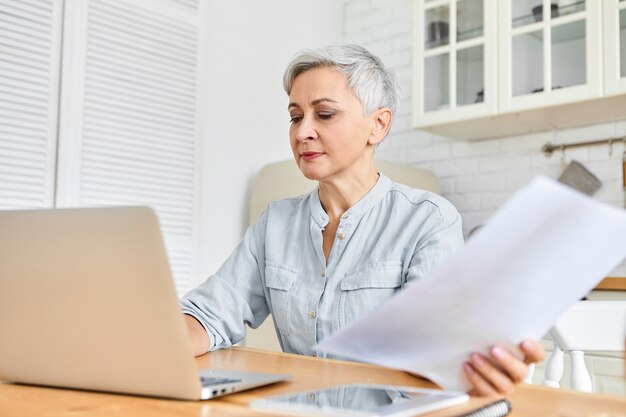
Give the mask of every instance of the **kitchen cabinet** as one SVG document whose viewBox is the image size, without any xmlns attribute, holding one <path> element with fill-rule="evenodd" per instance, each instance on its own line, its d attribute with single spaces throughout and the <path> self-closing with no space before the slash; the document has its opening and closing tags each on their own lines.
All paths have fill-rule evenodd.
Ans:
<svg viewBox="0 0 626 417">
<path fill-rule="evenodd" d="M 418 123 L 426 125 L 444 123 L 460 119 L 494 115 L 497 111 L 496 38 L 497 21 L 496 0 L 431 1 L 419 1 L 416 10 L 415 61 L 418 82 L 414 99 Z"/>
<path fill-rule="evenodd" d="M 501 23 L 499 32 L 501 41 L 499 45 L 500 91 L 499 89 L 500 112 L 516 111 L 602 97 L 602 87 L 602 56 L 602 36 L 601 23 L 602 1 L 585 1 L 549 3 L 545 1 L 539 2 L 535 0 L 511 0 L 500 2 L 499 19 Z"/>
<path fill-rule="evenodd" d="M 460 139 L 475 139 L 506 136 L 626 119 L 626 73 L 625 54 L 626 0 L 415 0 L 413 126 Z"/>
<path fill-rule="evenodd" d="M 608 96 L 618 94 L 626 94 L 626 0 L 604 0 L 604 27 L 605 53 L 604 66 L 605 94 Z"/>
</svg>

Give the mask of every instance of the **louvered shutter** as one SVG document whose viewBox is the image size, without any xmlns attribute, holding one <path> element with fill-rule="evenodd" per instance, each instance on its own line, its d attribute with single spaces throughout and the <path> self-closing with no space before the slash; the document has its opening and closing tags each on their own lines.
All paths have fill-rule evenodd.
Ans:
<svg viewBox="0 0 626 417">
<path fill-rule="evenodd" d="M 62 0 L 0 0 L 0 209 L 53 207 L 54 197 L 59 72 Z"/>
<path fill-rule="evenodd" d="M 194 269 L 198 226 L 197 163 L 199 159 L 197 119 L 197 79 L 199 60 L 199 8 L 196 1 L 154 0 L 139 1 L 123 0 L 66 0 L 66 11 L 70 5 L 70 14 L 66 14 L 65 34 L 67 54 L 64 53 L 59 161 L 59 180 L 58 203 L 65 206 L 150 205 L 159 216 L 179 296 L 190 289 Z M 65 89 L 66 82 L 74 87 Z"/>
</svg>

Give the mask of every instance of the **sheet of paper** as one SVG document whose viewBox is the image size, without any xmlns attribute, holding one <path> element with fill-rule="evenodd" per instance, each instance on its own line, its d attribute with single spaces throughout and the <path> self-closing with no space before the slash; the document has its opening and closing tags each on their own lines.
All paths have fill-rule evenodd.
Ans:
<svg viewBox="0 0 626 417">
<path fill-rule="evenodd" d="M 467 390 L 469 385 L 462 372 L 462 365 L 472 351 L 485 352 L 494 344 L 502 344 L 512 349 L 525 338 L 541 338 L 564 312 L 587 293 L 626 257 L 626 210 L 603 204 L 554 181 L 539 177 L 515 194 L 462 248 L 429 274 L 412 283 L 386 304 L 356 323 L 334 334 L 320 343 L 318 348 L 333 355 L 405 370 L 427 377 L 446 389 Z"/>
</svg>

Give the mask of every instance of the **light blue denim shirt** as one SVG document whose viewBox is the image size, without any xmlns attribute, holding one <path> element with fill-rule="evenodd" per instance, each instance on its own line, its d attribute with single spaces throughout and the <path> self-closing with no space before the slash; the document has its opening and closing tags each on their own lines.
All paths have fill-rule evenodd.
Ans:
<svg viewBox="0 0 626 417">
<path fill-rule="evenodd" d="M 327 336 L 357 320 L 387 301 L 406 284 L 421 277 L 463 244 L 460 214 L 448 201 L 435 194 L 394 183 L 382 174 L 372 190 L 342 215 L 327 263 L 322 248 L 322 232 L 329 219 L 320 202 L 317 188 L 307 195 L 272 202 L 254 225 L 248 228 L 242 241 L 217 272 L 181 299 L 182 311 L 197 318 L 210 335 L 213 343 L 209 350 L 228 347 L 242 340 L 245 334 L 245 323 L 256 329 L 271 312 L 282 349 L 286 352 L 325 356 L 316 350 L 316 344 Z"/>
</svg>

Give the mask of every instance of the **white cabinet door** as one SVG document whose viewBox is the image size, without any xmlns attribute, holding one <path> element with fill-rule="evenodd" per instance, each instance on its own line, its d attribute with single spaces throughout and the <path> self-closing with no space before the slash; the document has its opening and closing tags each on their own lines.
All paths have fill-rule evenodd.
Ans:
<svg viewBox="0 0 626 417">
<path fill-rule="evenodd" d="M 413 100 L 414 127 L 419 127 L 493 114 L 497 111 L 496 92 L 497 85 L 496 56 L 497 0 L 414 0 L 415 41 L 414 46 L 414 70 L 415 76 Z"/>
<path fill-rule="evenodd" d="M 199 126 L 198 83 L 202 48 L 199 26 L 206 2 L 171 0 L 66 0 L 60 128 L 59 133 L 58 206 L 148 205 L 154 208 L 159 216 L 179 296 L 191 288 L 195 267 L 191 260 L 197 259 L 198 237 L 198 210 Z"/>
<path fill-rule="evenodd" d="M 62 0 L 35 1 L 13 0 L 0 0 L 0 209 L 21 208 L 51 208 L 54 203 L 55 173 L 60 48 L 62 13 Z"/>
<path fill-rule="evenodd" d="M 605 92 L 606 96 L 626 93 L 626 0 L 604 0 L 604 11 L 605 61 L 604 75 L 605 77 Z"/>
<path fill-rule="evenodd" d="M 623 120 L 626 103 L 626 0 L 414 0 L 414 57 L 413 126 L 458 139 L 485 139 Z M 480 15 L 484 24 L 477 24 Z"/>
<path fill-rule="evenodd" d="M 538 108 L 600 97 L 603 95 L 602 82 L 603 55 L 601 15 L 602 2 L 583 0 L 505 0 L 500 3 L 500 45 L 499 49 L 500 75 L 500 112 L 507 112 Z"/>
</svg>

